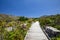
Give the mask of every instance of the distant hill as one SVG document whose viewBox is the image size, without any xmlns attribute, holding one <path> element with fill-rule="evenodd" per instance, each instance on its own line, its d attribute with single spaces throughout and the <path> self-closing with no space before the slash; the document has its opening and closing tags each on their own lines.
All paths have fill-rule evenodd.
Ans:
<svg viewBox="0 0 60 40">
<path fill-rule="evenodd" d="M 39 19 L 40 23 L 42 26 L 46 26 L 46 25 L 54 27 L 60 30 L 60 14 L 56 14 L 56 15 L 44 16 L 40 17 Z"/>
<path fill-rule="evenodd" d="M 0 14 L 0 21 L 4 21 L 11 20 L 9 21 L 16 20 L 20 17 L 10 15 L 4 14 Z"/>
<path fill-rule="evenodd" d="M 42 16 L 38 18 L 31 18 L 33 22 L 34 21 L 36 20 L 40 21 L 41 26 L 51 26 L 56 28 L 60 30 L 60 14 L 58 14 L 54 15 L 44 16 Z M 4 21 L 8 22 L 11 21 L 16 21 L 21 20 L 19 21 L 24 21 L 29 19 L 29 20 L 31 19 L 26 17 L 22 16 L 24 17 L 20 16 L 15 16 L 4 14 L 0 14 L 0 21 Z"/>
</svg>

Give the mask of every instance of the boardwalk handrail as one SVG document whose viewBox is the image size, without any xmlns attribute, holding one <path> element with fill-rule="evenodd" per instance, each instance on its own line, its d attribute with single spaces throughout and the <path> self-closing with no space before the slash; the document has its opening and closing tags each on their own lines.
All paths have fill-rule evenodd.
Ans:
<svg viewBox="0 0 60 40">
<path fill-rule="evenodd" d="M 50 38 L 43 28 L 41 27 L 44 33 L 48 39 L 48 40 L 52 40 Z"/>
</svg>

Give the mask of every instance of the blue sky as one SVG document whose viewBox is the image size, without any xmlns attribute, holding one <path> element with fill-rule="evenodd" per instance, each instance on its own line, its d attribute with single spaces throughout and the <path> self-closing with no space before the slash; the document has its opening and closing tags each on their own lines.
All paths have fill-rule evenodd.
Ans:
<svg viewBox="0 0 60 40">
<path fill-rule="evenodd" d="M 34 17 L 39 17 L 45 15 L 51 15 L 55 14 L 60 13 L 60 0 L 0 0 L 0 13 L 9 14 L 10 15 L 21 16 Z"/>
</svg>

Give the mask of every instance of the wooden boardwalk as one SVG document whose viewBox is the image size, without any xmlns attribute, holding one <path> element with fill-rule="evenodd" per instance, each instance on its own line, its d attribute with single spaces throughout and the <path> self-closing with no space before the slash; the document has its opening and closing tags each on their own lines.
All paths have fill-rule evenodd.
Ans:
<svg viewBox="0 0 60 40">
<path fill-rule="evenodd" d="M 42 30 L 40 26 L 38 21 L 34 23 L 31 25 L 31 27 L 28 31 L 24 40 L 48 40 L 48 39 Z"/>
</svg>

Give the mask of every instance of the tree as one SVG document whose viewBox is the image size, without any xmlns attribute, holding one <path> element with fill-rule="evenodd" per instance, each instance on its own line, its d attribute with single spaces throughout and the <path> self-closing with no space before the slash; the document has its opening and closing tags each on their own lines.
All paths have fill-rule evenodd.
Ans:
<svg viewBox="0 0 60 40">
<path fill-rule="evenodd" d="M 20 21 L 24 21 L 28 20 L 28 18 L 23 16 L 18 19 Z"/>
</svg>

